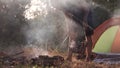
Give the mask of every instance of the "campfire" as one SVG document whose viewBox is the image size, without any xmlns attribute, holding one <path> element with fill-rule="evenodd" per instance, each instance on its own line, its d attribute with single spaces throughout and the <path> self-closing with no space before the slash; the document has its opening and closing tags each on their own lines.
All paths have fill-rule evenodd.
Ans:
<svg viewBox="0 0 120 68">
<path fill-rule="evenodd" d="M 56 56 L 50 57 L 46 55 L 47 56 L 40 55 L 39 57 L 33 58 L 31 60 L 31 65 L 33 65 L 44 66 L 44 67 L 48 66 L 51 67 L 49 66 L 58 67 L 64 62 L 64 58 L 60 56 Z"/>
<path fill-rule="evenodd" d="M 24 48 L 22 52 L 20 52 L 10 55 L 4 53 L 4 54 L 2 52 L 0 53 L 4 55 L 1 55 L 0 56 L 0 61 L 2 65 L 9 66 L 25 65 L 35 66 L 36 65 L 42 67 L 40 66 L 45 67 L 52 67 L 50 66 L 55 67 L 60 67 L 64 62 L 64 58 L 63 57 L 58 55 L 54 56 L 48 55 L 50 54 L 43 52 L 46 54 L 42 54 L 40 55 L 41 52 L 40 52 L 34 48 L 25 48 L 25 50 Z"/>
</svg>

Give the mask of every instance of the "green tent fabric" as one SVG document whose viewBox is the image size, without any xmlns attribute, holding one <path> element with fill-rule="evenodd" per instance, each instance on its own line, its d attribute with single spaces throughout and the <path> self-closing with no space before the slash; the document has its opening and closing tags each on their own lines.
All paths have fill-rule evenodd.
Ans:
<svg viewBox="0 0 120 68">
<path fill-rule="evenodd" d="M 109 28 L 101 35 L 101 36 L 98 40 L 96 44 L 95 45 L 94 49 L 93 50 L 94 53 L 110 53 L 111 51 L 112 44 L 115 36 L 119 27 L 120 26 L 113 26 Z"/>
</svg>

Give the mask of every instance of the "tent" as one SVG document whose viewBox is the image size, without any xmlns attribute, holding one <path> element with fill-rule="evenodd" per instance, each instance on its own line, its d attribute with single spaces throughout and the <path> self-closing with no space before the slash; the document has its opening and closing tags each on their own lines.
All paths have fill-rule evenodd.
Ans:
<svg viewBox="0 0 120 68">
<path fill-rule="evenodd" d="M 105 43 L 106 45 L 107 41 L 104 41 L 100 39 L 107 34 L 106 38 L 108 36 L 108 37 L 111 37 L 111 35 L 110 34 L 115 34 L 116 36 L 114 38 L 117 36 L 116 34 L 118 33 L 118 30 L 119 30 L 119 25 L 120 25 L 120 17 L 117 18 L 112 18 L 107 20 L 108 20 L 104 22 L 96 28 L 94 31 L 94 35 L 92 36 L 92 40 L 93 40 L 93 53 L 95 48 L 96 49 L 97 46 L 102 46 L 103 47 L 103 45 L 100 44 L 98 44 L 102 42 L 102 43 Z M 114 41 L 114 44 L 115 44 L 115 42 L 117 43 L 117 40 L 116 41 Z M 108 39 L 106 39 L 104 38 L 104 40 L 108 40 Z M 115 32 L 114 30 L 116 30 L 116 33 Z M 109 38 L 109 40 L 111 39 Z M 112 40 L 111 42 L 113 42 Z M 110 33 L 109 33 L 110 32 Z M 105 35 L 104 34 L 105 34 Z M 112 38 L 113 39 L 113 38 Z M 115 40 L 115 39 L 114 39 Z M 103 41 L 103 42 L 102 41 Z M 112 44 L 112 43 L 111 43 Z M 117 45 L 117 44 L 116 45 Z"/>
<path fill-rule="evenodd" d="M 120 33 L 120 26 L 119 25 L 113 26 L 112 26 L 109 28 L 105 30 L 105 33 L 104 31 L 98 40 L 95 45 L 95 48 L 93 50 L 94 52 L 101 53 L 111 53 L 109 52 L 116 53 L 120 53 L 120 35 L 119 37 Z"/>
<path fill-rule="evenodd" d="M 112 59 L 116 59 L 116 57 L 118 61 L 118 57 L 120 62 L 120 17 L 116 18 L 112 18 L 104 22 L 94 30 L 94 34 L 92 38 L 93 42 L 93 46 L 94 46 L 92 51 L 97 54 L 100 55 L 102 55 L 102 59 L 101 57 L 97 57 L 97 63 L 98 61 L 101 62 L 106 62 L 107 61 L 108 62 L 109 60 L 111 64 L 111 58 L 112 60 L 113 62 L 114 60 Z M 96 59 L 95 60 L 96 62 Z"/>
</svg>

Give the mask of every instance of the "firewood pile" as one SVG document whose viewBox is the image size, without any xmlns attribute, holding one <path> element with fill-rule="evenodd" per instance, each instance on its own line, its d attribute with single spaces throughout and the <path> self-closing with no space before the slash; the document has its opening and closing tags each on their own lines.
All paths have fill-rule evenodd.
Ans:
<svg viewBox="0 0 120 68">
<path fill-rule="evenodd" d="M 8 56 L 0 57 L 0 61 L 2 65 L 9 66 L 23 65 L 27 65 L 36 66 L 34 65 L 45 67 L 52 67 L 50 66 L 55 67 L 59 67 L 63 64 L 61 63 L 64 63 L 64 58 L 60 56 L 56 56 L 50 57 L 46 55 L 39 55 L 39 56 L 34 58 L 28 59 L 24 56 L 13 58 L 15 57 Z"/>
<path fill-rule="evenodd" d="M 61 66 L 64 61 L 64 58 L 60 56 L 55 56 L 51 57 L 47 56 L 40 56 L 36 58 L 32 58 L 31 61 L 31 65 L 36 65 L 46 67 L 46 66 L 51 67 L 51 66 L 56 67 L 57 67 Z"/>
</svg>

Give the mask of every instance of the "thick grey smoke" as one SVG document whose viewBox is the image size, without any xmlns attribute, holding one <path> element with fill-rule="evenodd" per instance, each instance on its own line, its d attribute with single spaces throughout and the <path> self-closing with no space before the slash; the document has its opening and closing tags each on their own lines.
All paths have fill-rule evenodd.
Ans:
<svg viewBox="0 0 120 68">
<path fill-rule="evenodd" d="M 55 50 L 55 47 L 58 47 L 64 38 L 63 39 L 64 33 L 64 18 L 63 14 L 59 11 L 56 10 L 51 4 L 50 0 L 43 0 L 45 1 L 39 0 L 31 0 L 31 2 L 30 3 L 26 5 L 26 10 L 24 11 L 24 15 L 25 17 L 28 21 L 29 29 L 28 27 L 27 31 L 24 32 L 26 36 L 28 45 L 27 48 L 28 46 L 33 47 L 37 47 L 41 50 L 43 50 L 42 52 L 48 51 L 47 50 L 51 47 L 53 47 Z"/>
<path fill-rule="evenodd" d="M 89 4 L 84 0 L 0 0 L 0 21 L 1 19 L 0 26 L 0 32 L 1 30 L 0 39 L 0 44 L 1 50 L 5 50 L 9 51 L 10 48 L 12 53 L 15 50 L 20 48 L 18 47 L 24 47 L 25 49 L 30 47 L 30 48 L 32 47 L 43 50 L 48 51 L 46 50 L 50 48 L 48 47 L 53 47 L 53 48 L 59 45 L 59 47 L 65 38 L 66 37 L 65 32 L 66 28 L 65 23 L 69 23 L 65 21 L 65 17 L 61 10 L 61 8 L 65 7 L 69 7 L 70 9 L 69 4 L 70 4 L 74 5 L 78 7 L 85 6 L 83 7 L 88 7 Z M 9 50 L 8 48 L 9 46 Z M 15 48 L 17 49 L 14 49 Z"/>
<path fill-rule="evenodd" d="M 1 19 L 0 26 L 0 32 L 1 30 L 0 37 L 0 45 L 1 51 L 4 50 L 11 53 L 15 52 L 15 50 L 22 50 L 22 48 L 24 48 L 23 50 L 30 47 L 30 48 L 32 47 L 37 48 L 38 51 L 39 47 L 41 50 L 47 50 L 47 46 L 51 45 L 49 46 L 55 47 L 60 44 L 61 41 L 62 43 L 64 32 L 64 18 L 63 14 L 59 11 L 55 10 L 47 0 L 41 1 L 42 2 L 42 6 L 41 8 L 41 4 L 37 4 L 37 6 L 35 6 L 33 5 L 32 7 L 34 7 L 32 11 L 31 10 L 30 11 L 31 14 L 35 15 L 35 18 L 29 19 L 26 17 L 25 12 L 26 14 L 28 10 L 29 12 L 29 8 L 32 5 L 31 2 L 36 0 L 5 0 L 1 0 L 0 3 L 0 21 Z M 43 12 L 46 11 L 47 14 L 42 16 L 41 12 Z M 37 11 L 33 11 L 35 9 L 36 7 Z M 43 9 L 44 11 L 42 11 Z M 28 15 L 29 13 L 28 11 Z M 33 50 L 35 50 L 34 48 Z"/>
<path fill-rule="evenodd" d="M 88 4 L 89 5 L 85 0 L 43 0 L 45 1 L 39 0 L 31 0 L 31 2 L 27 5 L 26 6 L 26 10 L 24 14 L 27 19 L 29 20 L 28 25 L 29 23 L 29 29 L 24 33 L 26 33 L 26 37 L 27 37 L 28 44 L 33 44 L 33 46 L 36 45 L 42 47 L 40 46 L 44 46 L 44 44 L 48 43 L 49 45 L 47 46 L 52 45 L 52 46 L 55 45 L 54 47 L 57 47 L 55 46 L 60 45 L 65 38 L 66 37 L 63 35 L 67 33 L 63 33 L 66 28 L 66 23 L 70 23 L 64 20 L 65 18 L 64 14 L 62 13 L 62 9 L 67 8 L 71 9 L 71 11 L 74 7 L 72 9 L 70 6 L 71 4 L 76 6 L 75 7 L 81 7 L 88 8 Z M 75 10 L 77 10 L 76 8 Z"/>
<path fill-rule="evenodd" d="M 55 44 L 52 43 L 58 42 L 59 43 L 60 42 L 59 38 L 60 40 L 64 34 L 63 32 L 64 32 L 63 28 L 64 24 L 63 26 L 64 20 L 62 16 L 61 18 L 59 14 L 49 14 L 45 17 L 43 17 L 43 18 L 38 16 L 38 17 L 32 20 L 30 20 L 28 24 L 29 24 L 29 29 L 25 32 L 27 39 L 28 44 L 33 44 L 33 46 L 36 45 L 41 46 L 47 43 L 53 45 L 55 45 Z M 56 46 L 57 45 L 58 45 L 57 43 Z"/>
</svg>

